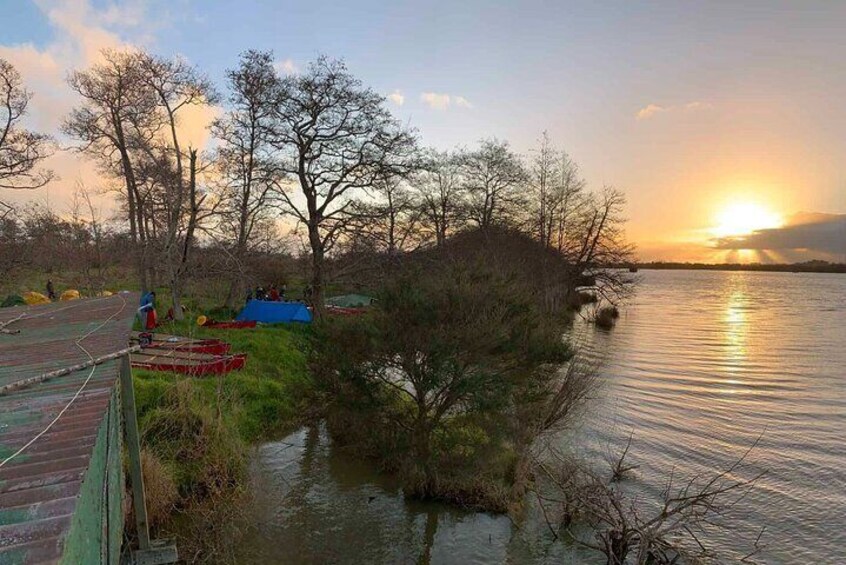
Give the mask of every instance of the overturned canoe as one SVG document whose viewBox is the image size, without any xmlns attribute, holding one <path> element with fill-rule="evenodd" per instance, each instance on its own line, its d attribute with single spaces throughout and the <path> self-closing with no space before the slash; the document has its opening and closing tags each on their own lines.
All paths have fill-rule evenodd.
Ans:
<svg viewBox="0 0 846 565">
<path fill-rule="evenodd" d="M 209 354 L 216 355 L 225 355 L 229 353 L 230 349 L 230 344 L 221 340 L 213 338 L 203 339 L 197 339 L 160 333 L 152 333 L 152 341 L 144 348 L 158 348 Z M 141 332 L 133 332 L 131 336 L 131 340 L 136 343 L 141 341 Z"/>
<path fill-rule="evenodd" d="M 209 321 L 203 324 L 203 327 L 215 329 L 239 329 L 252 328 L 256 327 L 257 323 L 256 321 L 229 321 L 223 322 Z"/>
<path fill-rule="evenodd" d="M 219 355 L 152 347 L 144 349 L 139 353 L 132 353 L 131 360 L 133 367 L 160 371 L 173 372 L 195 376 L 202 376 L 212 374 L 223 374 L 243 368 L 246 362 L 247 354 Z"/>
</svg>

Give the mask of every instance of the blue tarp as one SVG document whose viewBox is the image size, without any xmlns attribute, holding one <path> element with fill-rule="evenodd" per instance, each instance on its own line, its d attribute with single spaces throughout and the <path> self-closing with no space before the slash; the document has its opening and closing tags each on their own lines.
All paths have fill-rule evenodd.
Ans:
<svg viewBox="0 0 846 565">
<path fill-rule="evenodd" d="M 235 319 L 239 321 L 253 321 L 265 323 L 295 322 L 308 323 L 312 322 L 312 316 L 306 305 L 300 302 L 281 302 L 254 300 L 249 301 Z"/>
</svg>

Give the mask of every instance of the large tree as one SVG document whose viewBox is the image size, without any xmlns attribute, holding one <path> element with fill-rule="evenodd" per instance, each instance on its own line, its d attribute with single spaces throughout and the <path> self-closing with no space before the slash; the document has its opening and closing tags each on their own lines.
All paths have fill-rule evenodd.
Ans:
<svg viewBox="0 0 846 565">
<path fill-rule="evenodd" d="M 321 56 L 301 75 L 290 75 L 281 80 L 274 105 L 274 120 L 273 143 L 282 153 L 282 169 L 294 178 L 300 195 L 282 192 L 283 210 L 305 226 L 312 259 L 311 285 L 316 314 L 322 314 L 326 278 L 325 257 L 356 215 L 350 213 L 357 197 L 381 178 L 404 174 L 409 170 L 416 143 L 415 136 L 391 115 L 382 96 L 351 75 L 343 62 Z"/>
<path fill-rule="evenodd" d="M 27 112 L 28 103 L 34 95 L 24 87 L 19 73 L 7 60 L 0 58 L 0 189 L 35 189 L 46 185 L 53 177 L 52 171 L 40 167 L 43 161 L 51 152 L 51 140 L 49 136 L 31 131 L 22 126 L 22 122 Z M 0 217 L 4 216 L 12 207 L 0 200 Z"/>
<path fill-rule="evenodd" d="M 527 200 L 528 229 L 544 246 L 556 248 L 563 253 L 569 234 L 576 226 L 572 220 L 586 202 L 583 193 L 585 183 L 580 176 L 578 166 L 566 153 L 555 148 L 548 134 L 544 132 L 537 146 L 532 152 L 528 167 Z"/>
<path fill-rule="evenodd" d="M 463 210 L 465 194 L 460 169 L 459 157 L 456 153 L 429 151 L 424 157 L 422 166 L 415 177 L 415 187 L 419 195 L 422 227 L 434 236 L 437 246 L 443 245 L 448 235 L 463 225 Z"/>
<path fill-rule="evenodd" d="M 105 173 L 122 181 L 121 197 L 125 200 L 131 240 L 135 251 L 135 263 L 141 289 L 149 289 L 147 266 L 147 244 L 137 162 L 139 150 L 153 139 L 162 125 L 155 96 L 145 85 L 142 71 L 135 53 L 105 50 L 99 63 L 86 70 L 72 72 L 68 80 L 69 84 L 82 98 L 81 104 L 74 108 L 61 127 L 65 134 L 82 142 L 78 149 L 95 159 Z"/>
<path fill-rule="evenodd" d="M 159 252 L 158 261 L 167 271 L 175 316 L 181 317 L 180 303 L 195 231 L 202 214 L 201 207 L 203 199 L 197 184 L 197 151 L 182 144 L 179 120 L 187 107 L 212 103 L 215 95 L 209 82 L 194 68 L 181 59 L 165 59 L 140 51 L 106 51 L 102 53 L 102 61 L 88 69 L 72 73 L 68 82 L 84 101 L 70 113 L 63 126 L 65 133 L 82 142 L 79 149 L 94 157 L 105 172 L 122 181 L 132 241 L 136 249 L 136 264 L 142 289 L 149 289 L 153 249 Z"/>
<path fill-rule="evenodd" d="M 156 102 L 156 111 L 161 117 L 162 128 L 159 135 L 151 136 L 148 143 L 142 146 L 150 163 L 153 176 L 158 180 L 161 191 L 159 201 L 164 230 L 158 241 L 162 260 L 167 269 L 175 319 L 182 319 L 181 299 L 189 269 L 189 261 L 198 225 L 208 213 L 201 208 L 205 198 L 198 185 L 199 155 L 196 148 L 185 147 L 182 141 L 183 133 L 180 127 L 180 118 L 188 107 L 206 105 L 216 102 L 217 95 L 210 81 L 182 58 L 167 59 L 143 52 L 136 55 L 144 87 L 150 91 Z"/>
<path fill-rule="evenodd" d="M 519 156 L 512 151 L 508 142 L 495 139 L 487 139 L 482 141 L 478 149 L 463 153 L 460 158 L 463 180 L 467 196 L 467 210 L 469 218 L 484 230 L 495 225 L 514 224 L 515 216 L 521 208 L 523 197 L 521 192 L 526 178 L 526 172 Z"/>
<path fill-rule="evenodd" d="M 218 231 L 233 263 L 232 276 L 225 306 L 233 307 L 244 289 L 245 262 L 250 252 L 256 248 L 256 232 L 265 232 L 274 219 L 274 205 L 278 198 L 276 192 L 285 176 L 269 141 L 273 107 L 270 100 L 279 84 L 273 66 L 273 56 L 270 52 L 248 51 L 242 55 L 239 67 L 227 72 L 229 91 L 228 98 L 229 110 L 212 124 L 212 132 L 219 143 L 216 164 L 219 175 L 218 190 L 220 209 Z"/>
</svg>

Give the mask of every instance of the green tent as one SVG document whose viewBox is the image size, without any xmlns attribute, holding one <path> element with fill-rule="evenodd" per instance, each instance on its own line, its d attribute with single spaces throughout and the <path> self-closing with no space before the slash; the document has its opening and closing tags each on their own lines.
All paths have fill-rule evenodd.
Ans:
<svg viewBox="0 0 846 565">
<path fill-rule="evenodd" d="M 326 305 L 345 308 L 357 308 L 369 306 L 376 300 L 372 297 L 359 294 L 349 294 L 332 297 L 326 299 Z"/>
<path fill-rule="evenodd" d="M 9 307 L 22 305 L 26 305 L 26 303 L 22 297 L 16 294 L 10 294 L 0 303 L 0 307 Z"/>
</svg>

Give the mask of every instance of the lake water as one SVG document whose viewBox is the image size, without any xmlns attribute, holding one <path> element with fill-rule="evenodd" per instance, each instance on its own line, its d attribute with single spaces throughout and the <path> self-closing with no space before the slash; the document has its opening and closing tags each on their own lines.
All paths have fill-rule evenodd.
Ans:
<svg viewBox="0 0 846 565">
<path fill-rule="evenodd" d="M 742 557 L 750 547 L 747 538 L 766 526 L 761 542 L 766 546 L 755 558 L 759 563 L 846 563 L 846 275 L 684 271 L 643 271 L 638 292 L 611 333 L 577 323 L 573 335 L 589 355 L 603 356 L 603 388 L 576 429 L 561 441 L 577 438 L 579 450 L 589 456 L 620 446 L 634 433 L 629 461 L 639 466 L 628 482 L 631 488 L 656 494 L 671 471 L 678 476 L 713 472 L 730 464 L 760 437 L 760 443 L 749 456 L 749 471 L 767 470 L 732 517 L 733 529 L 708 539 L 728 560 Z M 596 556 L 553 540 L 537 521 L 530 519 L 518 529 L 506 517 L 460 511 L 443 505 L 405 500 L 397 483 L 350 455 L 338 452 L 320 427 L 301 430 L 282 441 L 265 444 L 258 450 L 253 467 L 257 497 L 251 512 L 257 523 L 239 549 L 240 561 L 255 563 L 597 563 Z"/>
</svg>

